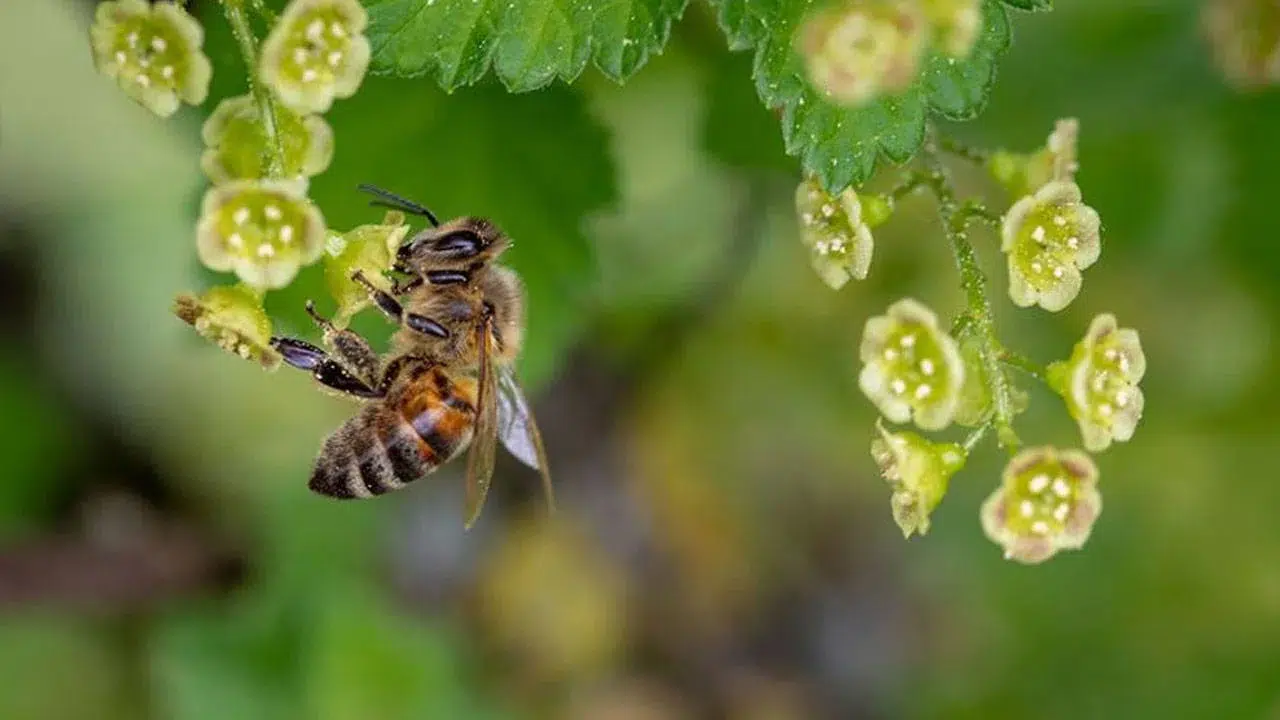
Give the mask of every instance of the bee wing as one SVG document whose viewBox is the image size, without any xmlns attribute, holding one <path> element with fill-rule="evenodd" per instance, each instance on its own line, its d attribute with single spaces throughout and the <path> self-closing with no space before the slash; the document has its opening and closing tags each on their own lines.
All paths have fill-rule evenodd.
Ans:
<svg viewBox="0 0 1280 720">
<path fill-rule="evenodd" d="M 489 489 L 493 473 L 497 438 L 497 404 L 498 396 L 495 373 L 491 363 L 490 345 L 491 337 L 489 321 L 477 323 L 475 341 L 479 350 L 479 371 L 477 397 L 477 417 L 467 465 L 465 489 L 466 501 L 466 527 L 470 528 L 479 516 Z"/>
<path fill-rule="evenodd" d="M 528 403 L 512 369 L 504 365 L 497 369 L 499 385 L 498 402 L 498 435 L 506 449 L 522 462 L 540 473 L 545 497 L 549 508 L 554 510 L 555 504 L 547 459 L 539 430 Z"/>
</svg>

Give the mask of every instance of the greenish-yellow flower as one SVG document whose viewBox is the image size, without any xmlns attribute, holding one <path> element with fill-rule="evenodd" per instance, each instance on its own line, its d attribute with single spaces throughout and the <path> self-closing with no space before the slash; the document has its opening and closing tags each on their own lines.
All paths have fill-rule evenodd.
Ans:
<svg viewBox="0 0 1280 720">
<path fill-rule="evenodd" d="M 257 362 L 267 369 L 275 369 L 280 363 L 281 357 L 271 346 L 272 324 L 263 307 L 261 296 L 247 288 L 239 286 L 216 286 L 199 297 L 189 294 L 181 294 L 175 299 L 174 313 L 185 322 L 193 326 L 200 335 L 239 357 Z"/>
<path fill-rule="evenodd" d="M 214 271 L 234 271 L 244 283 L 262 290 L 281 288 L 291 283 L 300 268 L 318 260 L 324 249 L 325 225 L 320 212 L 303 194 L 300 183 L 284 181 L 237 180 L 212 188 L 206 193 L 197 230 L 197 252 L 201 262 Z"/>
<path fill-rule="evenodd" d="M 924 430 L 940 430 L 950 424 L 954 418 L 965 377 L 965 370 L 956 341 L 939 328 L 936 315 L 921 303 L 905 298 L 892 305 L 884 316 L 873 317 L 866 322 L 860 349 L 860 358 L 864 364 L 859 377 L 860 388 L 887 419 L 898 424 L 912 420 Z"/>
<path fill-rule="evenodd" d="M 335 98 L 345 98 L 353 95 L 362 81 L 370 60 L 370 44 L 364 34 L 368 14 L 357 0 L 292 0 L 263 44 L 260 65 L 261 77 L 284 104 L 299 114 L 327 112 Z"/>
<path fill-rule="evenodd" d="M 1009 273 L 1009 294 L 1013 302 L 1022 308 L 1037 305 L 1051 312 L 1062 310 L 1078 295 L 1082 285 L 1081 272 L 1097 261 L 1101 251 L 1100 219 L 1097 212 L 1083 203 L 1079 188 L 1074 182 L 1053 181 L 1013 205 L 1004 218 L 1002 228 L 1002 251 L 1006 254 Z"/>
<path fill-rule="evenodd" d="M 126 94 L 160 117 L 168 117 L 174 113 L 182 101 L 196 106 L 205 100 L 212 73 L 211 64 L 202 50 L 203 30 L 197 21 L 178 4 L 165 1 L 150 4 L 142 0 L 112 0 L 98 5 L 90 32 L 95 64 L 99 71 L 117 81 Z"/>
<path fill-rule="evenodd" d="M 1091 452 L 1100 452 L 1108 448 L 1113 441 L 1124 442 L 1131 438 L 1143 413 L 1144 397 L 1139 384 L 1145 373 L 1146 361 L 1137 331 L 1120 327 L 1112 314 L 1101 314 L 1094 318 L 1085 337 L 1077 343 L 1068 361 L 1052 363 L 1048 369 L 1050 385 L 1064 398 L 1069 412 L 1079 425 L 1085 449 Z"/>
<path fill-rule="evenodd" d="M 270 147 L 257 106 L 249 94 L 223 100 L 203 125 L 202 135 L 206 148 L 201 158 L 202 169 L 215 184 L 237 179 L 261 179 L 266 177 L 266 159 L 275 149 Z M 281 106 L 276 107 L 275 117 L 283 158 L 283 177 L 290 179 L 305 179 L 323 172 L 331 162 L 334 146 L 332 130 L 322 117 L 315 115 L 300 116 Z"/>
<path fill-rule="evenodd" d="M 905 431 L 894 433 L 887 432 L 881 422 L 876 423 L 880 437 L 872 441 L 871 454 L 892 489 L 891 508 L 894 520 L 906 537 L 916 534 L 924 535 L 929 531 L 931 513 L 944 496 L 951 476 L 963 467 L 967 456 L 962 446 L 952 443 L 933 443 L 915 433 Z"/>
<path fill-rule="evenodd" d="M 1064 549 L 1078 549 L 1084 545 L 1102 508 L 1101 496 L 1096 487 L 1098 472 L 1091 458 L 1082 452 L 1045 446 L 1024 450 L 1010 460 L 1003 473 L 1002 485 L 988 498 L 981 510 L 982 524 L 987 537 L 1004 549 L 1006 558 L 1029 564 L 1041 563 Z"/>
</svg>

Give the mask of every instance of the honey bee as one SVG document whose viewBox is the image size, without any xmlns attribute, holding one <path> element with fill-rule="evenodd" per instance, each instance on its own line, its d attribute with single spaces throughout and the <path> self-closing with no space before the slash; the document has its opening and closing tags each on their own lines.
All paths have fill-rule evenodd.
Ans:
<svg viewBox="0 0 1280 720">
<path fill-rule="evenodd" d="M 541 435 L 513 368 L 525 335 L 523 287 L 516 272 L 495 262 L 511 242 L 490 220 L 466 216 L 441 224 L 429 209 L 376 187 L 361 185 L 361 189 L 379 196 L 374 202 L 426 218 L 430 225 L 399 247 L 392 270 L 400 276 L 386 293 L 358 271 L 351 278 L 366 287 L 374 304 L 398 325 L 389 354 L 380 357 L 360 334 L 334 326 L 308 302 L 305 309 L 320 328 L 329 351 L 296 338 L 272 337 L 272 345 L 289 365 L 310 372 L 323 387 L 366 401 L 362 408 L 324 441 L 308 485 L 315 493 L 339 499 L 365 499 L 393 491 L 429 473 L 469 449 L 466 473 L 466 526 L 471 528 L 481 512 L 493 473 L 498 438 L 512 455 L 540 473 L 547 504 L 554 509 L 554 497 Z"/>
</svg>

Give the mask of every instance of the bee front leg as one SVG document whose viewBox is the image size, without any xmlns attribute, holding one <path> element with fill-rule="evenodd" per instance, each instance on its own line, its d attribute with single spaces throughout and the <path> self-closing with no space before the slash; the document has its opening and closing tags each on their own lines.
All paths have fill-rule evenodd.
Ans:
<svg viewBox="0 0 1280 720">
<path fill-rule="evenodd" d="M 372 388 L 364 381 L 352 374 L 340 364 L 329 357 L 324 350 L 300 339 L 276 336 L 271 339 L 271 344 L 281 355 L 286 364 L 312 373 L 313 377 L 321 384 L 344 394 L 362 398 L 372 398 L 381 397 L 382 393 Z"/>
</svg>

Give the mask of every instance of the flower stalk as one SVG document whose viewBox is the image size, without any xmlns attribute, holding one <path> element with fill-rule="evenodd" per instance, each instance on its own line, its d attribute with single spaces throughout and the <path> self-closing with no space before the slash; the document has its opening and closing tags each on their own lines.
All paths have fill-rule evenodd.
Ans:
<svg viewBox="0 0 1280 720">
<path fill-rule="evenodd" d="M 988 290 L 988 282 L 978 263 L 975 250 L 968 236 L 968 224 L 975 220 L 991 223 L 998 221 L 990 211 L 974 201 L 958 202 L 945 168 L 930 145 L 921 152 L 927 166 L 921 182 L 935 194 L 944 230 L 950 243 L 960 274 L 961 286 L 966 298 L 965 314 L 970 320 L 967 331 L 980 342 L 979 357 L 985 370 L 992 400 L 992 422 L 999 444 L 1011 453 L 1018 451 L 1021 442 L 1013 428 L 1014 405 L 1013 393 L 1000 359 L 1004 349 L 996 334 L 993 309 Z"/>
<path fill-rule="evenodd" d="M 284 166 L 284 153 L 274 101 L 269 90 L 258 78 L 258 62 L 257 41 L 253 33 L 243 0 L 221 0 L 221 4 L 246 66 L 250 93 L 254 100 L 268 141 L 265 166 L 267 178 L 283 178 Z"/>
</svg>

